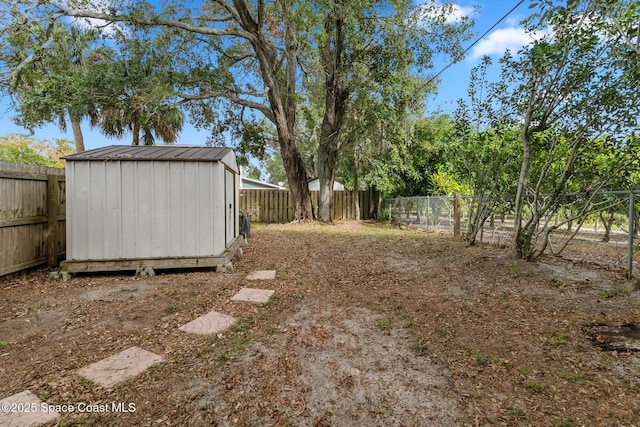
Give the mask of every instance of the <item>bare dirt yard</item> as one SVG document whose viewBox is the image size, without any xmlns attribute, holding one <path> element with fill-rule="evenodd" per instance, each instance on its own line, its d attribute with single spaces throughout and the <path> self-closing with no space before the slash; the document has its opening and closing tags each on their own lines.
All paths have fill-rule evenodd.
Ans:
<svg viewBox="0 0 640 427">
<path fill-rule="evenodd" d="M 50 282 L 44 269 L 0 280 L 0 399 L 27 389 L 51 405 L 88 404 L 135 403 L 135 412 L 63 413 L 57 425 L 136 426 L 176 425 L 195 426 L 640 426 L 640 352 L 603 351 L 591 340 L 599 325 L 640 324 L 640 292 L 628 292 L 623 272 L 588 263 L 546 258 L 536 263 L 511 260 L 507 249 L 491 246 L 471 247 L 448 236 L 370 223 L 345 222 L 332 225 L 255 225 L 243 256 L 234 260 L 234 272 L 216 273 L 211 271 L 161 272 L 155 277 L 110 274 L 77 276 L 66 282 Z M 136 377 L 107 389 L 78 376 L 78 369 L 136 345 L 166 359 Z M 213 336 L 191 335 L 177 328 L 212 310 L 233 316 L 239 320 L 227 333 Z M 230 300 L 243 286 L 276 290 L 268 303 L 260 305 Z M 246 275 L 255 270 L 277 270 L 275 280 L 247 282 Z"/>
</svg>

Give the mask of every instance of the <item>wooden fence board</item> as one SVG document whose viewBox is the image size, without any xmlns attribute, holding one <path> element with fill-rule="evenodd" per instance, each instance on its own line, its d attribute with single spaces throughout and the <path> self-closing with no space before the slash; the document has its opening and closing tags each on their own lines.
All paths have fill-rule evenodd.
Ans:
<svg viewBox="0 0 640 427">
<path fill-rule="evenodd" d="M 0 162 L 0 276 L 47 263 L 53 266 L 57 263 L 58 257 L 65 252 L 65 173 L 63 169 L 50 168 L 39 166 Z"/>
<path fill-rule="evenodd" d="M 240 211 L 252 215 L 252 222 L 283 223 L 293 221 L 295 212 L 289 192 L 284 190 L 257 190 L 241 189 L 240 194 Z M 346 219 L 352 220 L 356 219 L 356 213 L 355 204 L 357 199 L 354 191 L 334 191 L 334 201 L 331 211 L 332 219 L 336 221 Z M 369 204 L 370 200 L 368 191 L 359 191 L 359 197 L 360 219 L 370 219 L 369 212 Z M 314 210 L 317 215 L 318 197 L 318 191 L 311 191 L 311 197 Z"/>
</svg>

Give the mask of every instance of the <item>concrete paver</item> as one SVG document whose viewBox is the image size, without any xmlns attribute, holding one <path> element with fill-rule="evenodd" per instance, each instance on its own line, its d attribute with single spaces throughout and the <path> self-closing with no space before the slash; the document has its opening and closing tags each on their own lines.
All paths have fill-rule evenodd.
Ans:
<svg viewBox="0 0 640 427">
<path fill-rule="evenodd" d="M 47 404 L 41 400 L 28 389 L 22 392 L 0 400 L 0 426 L 15 427 L 34 427 L 54 421 L 60 414 L 54 410 Z"/>
<path fill-rule="evenodd" d="M 242 288 L 238 293 L 231 298 L 232 301 L 245 301 L 259 303 L 264 303 L 268 302 L 269 298 L 274 294 L 274 290 L 263 289 L 247 288 Z"/>
<path fill-rule="evenodd" d="M 110 387 L 127 379 L 135 376 L 141 373 L 151 366 L 162 361 L 163 357 L 137 347 L 132 347 L 128 349 L 79 370 L 78 374 L 104 387 Z"/>
<path fill-rule="evenodd" d="M 276 274 L 276 270 L 262 270 L 260 271 L 254 271 L 248 274 L 246 277 L 247 280 L 267 280 L 274 279 Z"/>
<path fill-rule="evenodd" d="M 179 328 L 181 330 L 190 333 L 205 335 L 222 333 L 228 329 L 236 323 L 237 319 L 227 315 L 213 311 L 208 313 L 195 319 Z"/>
</svg>

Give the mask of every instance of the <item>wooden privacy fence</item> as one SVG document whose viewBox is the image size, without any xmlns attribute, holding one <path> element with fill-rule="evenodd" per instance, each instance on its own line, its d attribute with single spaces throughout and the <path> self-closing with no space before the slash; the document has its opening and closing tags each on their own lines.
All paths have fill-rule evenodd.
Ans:
<svg viewBox="0 0 640 427">
<path fill-rule="evenodd" d="M 43 264 L 56 265 L 59 256 L 64 254 L 66 242 L 65 231 L 65 170 L 61 169 L 30 165 L 0 162 L 0 276 Z"/>
<path fill-rule="evenodd" d="M 252 222 L 285 223 L 293 220 L 295 214 L 289 190 L 254 190 L 242 189 L 240 193 L 240 210 L 245 213 L 251 214 Z M 334 199 L 331 214 L 333 220 L 356 219 L 356 191 L 334 191 Z M 377 194 L 372 194 L 368 191 L 359 191 L 360 219 L 370 219 L 373 211 L 377 204 Z M 318 191 L 311 191 L 312 202 L 316 213 L 318 204 Z"/>
</svg>

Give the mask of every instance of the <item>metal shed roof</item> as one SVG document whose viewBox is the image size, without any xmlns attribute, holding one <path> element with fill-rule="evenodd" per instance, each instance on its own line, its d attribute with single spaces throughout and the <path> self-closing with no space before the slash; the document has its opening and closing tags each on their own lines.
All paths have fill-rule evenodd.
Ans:
<svg viewBox="0 0 640 427">
<path fill-rule="evenodd" d="M 141 146 L 113 145 L 69 155 L 62 158 L 69 161 L 96 160 L 100 161 L 119 160 L 144 161 L 167 160 L 190 161 L 200 161 L 204 162 L 213 161 L 219 161 L 223 160 L 225 156 L 231 154 L 235 157 L 231 148 L 224 147 L 182 146 Z"/>
</svg>

